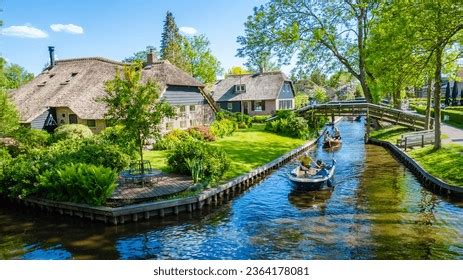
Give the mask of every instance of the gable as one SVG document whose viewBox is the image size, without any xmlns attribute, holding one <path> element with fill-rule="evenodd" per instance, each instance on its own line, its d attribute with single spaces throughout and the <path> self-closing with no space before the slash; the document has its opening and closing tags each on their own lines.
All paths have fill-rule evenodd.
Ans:
<svg viewBox="0 0 463 280">
<path fill-rule="evenodd" d="M 281 88 L 280 92 L 278 96 L 278 99 L 293 99 L 294 97 L 294 93 L 292 88 L 290 82 L 284 82 L 283 86 Z"/>
<path fill-rule="evenodd" d="M 162 97 L 165 100 L 174 106 L 179 105 L 194 105 L 205 104 L 206 102 L 198 87 L 186 86 L 168 86 Z"/>
</svg>

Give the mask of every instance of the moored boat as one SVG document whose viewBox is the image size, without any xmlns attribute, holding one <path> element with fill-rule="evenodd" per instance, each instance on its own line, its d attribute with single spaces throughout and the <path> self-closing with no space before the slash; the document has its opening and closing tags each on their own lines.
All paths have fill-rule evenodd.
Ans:
<svg viewBox="0 0 463 280">
<path fill-rule="evenodd" d="M 300 165 L 292 170 L 288 176 L 290 180 L 299 186 L 311 190 L 318 190 L 326 186 L 330 187 L 332 186 L 330 180 L 334 174 L 336 161 L 334 159 L 331 165 L 328 165 L 322 168 L 313 168 L 307 169 Z"/>
</svg>

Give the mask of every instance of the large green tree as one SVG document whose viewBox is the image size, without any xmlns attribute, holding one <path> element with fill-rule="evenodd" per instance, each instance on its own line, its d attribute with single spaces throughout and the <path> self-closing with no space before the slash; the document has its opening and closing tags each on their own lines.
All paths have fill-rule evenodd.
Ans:
<svg viewBox="0 0 463 280">
<path fill-rule="evenodd" d="M 206 84 L 211 84 L 215 82 L 218 75 L 222 74 L 223 70 L 219 61 L 212 53 L 209 40 L 207 39 L 205 35 L 197 35 L 188 38 L 184 43 L 183 48 L 183 52 L 186 58 L 187 62 L 187 71 L 194 77 Z"/>
<path fill-rule="evenodd" d="M 8 94 L 7 94 L 6 90 L 0 88 L 0 137 L 8 136 L 13 132 L 19 127 L 19 115 L 14 105 L 9 98 Z"/>
<path fill-rule="evenodd" d="M 142 173 L 144 173 L 143 156 L 143 147 L 147 139 L 149 139 L 159 135 L 159 125 L 164 117 L 173 117 L 175 114 L 173 108 L 166 102 L 160 99 L 160 89 L 158 84 L 154 81 L 150 79 L 142 83 L 142 65 L 139 63 L 135 63 L 129 66 L 125 66 L 122 70 L 117 72 L 114 79 L 106 82 L 105 87 L 107 94 L 102 100 L 108 107 L 106 118 L 112 122 L 124 126 L 125 131 L 135 139 L 138 147 L 139 154 L 142 164 Z"/>
<path fill-rule="evenodd" d="M 33 74 L 28 72 L 22 67 L 16 64 L 11 64 L 6 62 L 5 58 L 0 57 L 0 89 L 4 89 L 6 90 L 11 89 L 15 89 L 28 82 L 34 78 Z"/>
<path fill-rule="evenodd" d="M 180 68 L 187 71 L 188 69 L 188 63 L 186 57 L 184 53 L 184 46 L 187 39 L 180 34 L 179 30 L 172 13 L 168 11 L 165 18 L 162 36 L 161 41 L 160 53 L 161 59 L 166 60 Z"/>
<path fill-rule="evenodd" d="M 248 18 L 245 24 L 245 35 L 237 38 L 241 46 L 238 53 L 244 53 L 257 49 L 277 53 L 282 63 L 288 63 L 294 54 L 298 55 L 298 66 L 302 68 L 309 68 L 315 66 L 328 70 L 342 66 L 359 81 L 365 96 L 370 103 L 373 99 L 368 83 L 373 77 L 366 64 L 366 54 L 365 49 L 369 39 L 370 31 L 369 25 L 378 4 L 371 0 L 335 0 L 331 1 L 319 0 L 274 0 L 254 10 L 254 14 Z"/>
</svg>

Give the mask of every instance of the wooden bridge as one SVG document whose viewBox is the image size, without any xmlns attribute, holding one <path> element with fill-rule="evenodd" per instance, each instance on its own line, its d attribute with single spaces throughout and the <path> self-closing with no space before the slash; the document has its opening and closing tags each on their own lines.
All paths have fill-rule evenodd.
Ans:
<svg viewBox="0 0 463 280">
<path fill-rule="evenodd" d="M 315 114 L 334 118 L 334 116 L 365 116 L 368 123 L 371 118 L 382 122 L 386 122 L 397 125 L 400 125 L 411 128 L 415 130 L 424 130 L 428 129 L 426 126 L 426 120 L 425 116 L 401 110 L 395 109 L 385 106 L 365 102 L 351 101 L 343 101 L 339 102 L 331 102 L 322 104 L 310 105 L 301 108 L 295 111 L 302 114 L 311 112 Z M 433 125 L 433 119 L 431 119 L 430 123 L 431 129 Z"/>
</svg>

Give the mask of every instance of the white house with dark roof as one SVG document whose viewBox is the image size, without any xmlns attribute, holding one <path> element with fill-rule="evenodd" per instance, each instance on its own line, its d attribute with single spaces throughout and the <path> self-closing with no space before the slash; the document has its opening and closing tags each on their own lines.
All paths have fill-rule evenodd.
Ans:
<svg viewBox="0 0 463 280">
<path fill-rule="evenodd" d="M 251 115 L 267 115 L 274 114 L 276 110 L 293 109 L 295 105 L 294 99 L 295 95 L 295 91 L 291 80 L 287 78 L 285 74 L 281 72 L 266 72 L 268 73 L 235 75 L 229 75 L 215 84 L 212 90 L 212 97 L 221 109 L 227 110 L 233 112 L 240 112 Z"/>
<path fill-rule="evenodd" d="M 20 123 L 31 128 L 52 130 L 58 125 L 62 124 L 77 123 L 87 125 L 96 133 L 100 131 L 106 127 L 105 115 L 107 108 L 99 99 L 106 95 L 105 88 L 105 82 L 114 78 L 117 69 L 120 69 L 127 64 L 99 57 L 79 58 L 54 61 L 51 48 L 50 61 L 50 66 L 31 81 L 18 89 L 11 92 L 11 96 L 20 114 Z M 151 53 L 142 71 L 143 79 L 153 79 L 159 83 L 161 90 L 161 97 L 177 108 L 177 117 L 170 119 L 165 119 L 162 124 L 161 132 L 175 128 L 186 128 L 194 126 L 211 124 L 216 110 L 214 102 L 204 91 L 204 85 L 191 76 L 167 61 L 157 61 Z"/>
</svg>

